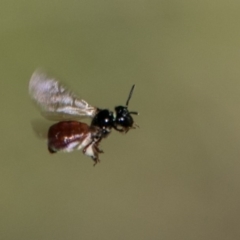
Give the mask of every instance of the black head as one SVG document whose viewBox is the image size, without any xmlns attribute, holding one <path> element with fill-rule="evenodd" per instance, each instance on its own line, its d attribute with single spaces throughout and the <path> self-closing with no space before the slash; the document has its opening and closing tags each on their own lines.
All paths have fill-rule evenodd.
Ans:
<svg viewBox="0 0 240 240">
<path fill-rule="evenodd" d="M 126 104 L 126 106 L 119 106 L 115 107 L 115 111 L 116 115 L 115 118 L 115 122 L 114 127 L 117 131 L 126 132 L 131 128 L 134 128 L 134 121 L 131 115 L 132 114 L 138 115 L 137 114 L 139 113 L 130 111 L 129 113 L 128 109 L 128 105 L 132 95 L 135 85 L 133 85 L 130 91 Z"/>
<path fill-rule="evenodd" d="M 95 126 L 100 127 L 103 131 L 103 135 L 105 135 L 105 136 L 109 134 L 114 124 L 114 117 L 112 112 L 106 109 L 102 110 L 99 110 L 99 111 L 95 116 L 92 121 L 91 126 Z"/>
</svg>

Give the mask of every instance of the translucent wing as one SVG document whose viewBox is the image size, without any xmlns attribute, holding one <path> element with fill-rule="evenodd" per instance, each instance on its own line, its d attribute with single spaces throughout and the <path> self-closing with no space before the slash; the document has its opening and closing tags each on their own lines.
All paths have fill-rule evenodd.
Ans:
<svg viewBox="0 0 240 240">
<path fill-rule="evenodd" d="M 81 99 L 63 85 L 58 81 L 53 78 L 48 77 L 46 74 L 38 70 L 33 73 L 33 74 L 30 80 L 29 85 L 29 93 L 32 98 L 35 102 L 41 109 L 43 116 L 50 120 L 77 119 L 87 116 L 90 117 L 94 117 L 96 113 L 97 109 L 88 104 L 85 100 Z"/>
</svg>

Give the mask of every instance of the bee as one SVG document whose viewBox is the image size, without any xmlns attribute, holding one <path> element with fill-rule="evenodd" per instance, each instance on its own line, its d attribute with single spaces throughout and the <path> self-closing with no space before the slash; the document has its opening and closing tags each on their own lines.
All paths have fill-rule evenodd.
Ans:
<svg viewBox="0 0 240 240">
<path fill-rule="evenodd" d="M 99 149 L 99 143 L 110 134 L 112 129 L 114 129 L 119 132 L 126 133 L 131 129 L 138 127 L 135 123 L 131 115 L 137 115 L 138 112 L 128 110 L 128 105 L 133 93 L 135 85 L 133 85 L 128 96 L 125 106 L 117 106 L 113 112 L 107 109 L 102 109 L 92 106 L 72 92 L 56 79 L 48 76 L 46 73 L 36 70 L 31 77 L 29 84 L 29 94 L 33 100 L 40 109 L 42 115 L 49 120 L 59 121 L 48 128 L 48 149 L 51 154 L 60 151 L 70 152 L 74 150 L 82 150 L 82 153 L 92 158 L 94 162 L 94 166 L 99 162 L 100 162 L 98 154 L 104 152 Z M 91 124 L 89 125 L 79 120 L 84 117 L 92 118 Z"/>
</svg>

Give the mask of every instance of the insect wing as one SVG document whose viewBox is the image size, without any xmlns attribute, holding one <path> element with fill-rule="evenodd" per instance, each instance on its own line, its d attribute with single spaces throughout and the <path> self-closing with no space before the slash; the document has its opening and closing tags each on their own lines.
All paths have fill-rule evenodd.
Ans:
<svg viewBox="0 0 240 240">
<path fill-rule="evenodd" d="M 97 109 L 94 107 L 88 104 L 85 100 L 81 99 L 58 81 L 56 79 L 48 77 L 46 74 L 40 71 L 35 71 L 32 76 L 29 83 L 29 93 L 32 98 L 35 102 L 40 108 L 44 117 L 51 120 L 78 119 L 82 117 L 94 117 L 96 113 Z"/>
</svg>

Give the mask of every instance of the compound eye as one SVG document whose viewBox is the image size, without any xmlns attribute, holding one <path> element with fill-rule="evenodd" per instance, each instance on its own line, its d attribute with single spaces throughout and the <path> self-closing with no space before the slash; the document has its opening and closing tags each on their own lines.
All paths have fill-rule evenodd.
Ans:
<svg viewBox="0 0 240 240">
<path fill-rule="evenodd" d="M 126 115 L 128 116 L 121 117 L 118 119 L 117 124 L 125 128 L 132 127 L 133 123 L 133 119 L 132 118 L 130 115 Z"/>
<path fill-rule="evenodd" d="M 122 117 L 120 117 L 119 120 L 120 123 L 123 122 L 121 123 L 126 122 L 126 118 Z"/>
</svg>

